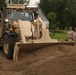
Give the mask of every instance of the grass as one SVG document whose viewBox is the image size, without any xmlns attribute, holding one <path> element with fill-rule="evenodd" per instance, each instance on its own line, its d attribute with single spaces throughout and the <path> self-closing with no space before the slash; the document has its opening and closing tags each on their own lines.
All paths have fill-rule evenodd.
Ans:
<svg viewBox="0 0 76 75">
<path fill-rule="evenodd" d="M 67 37 L 67 31 L 63 31 L 63 33 L 61 32 L 53 32 L 50 34 L 51 38 L 61 40 L 65 41 Z"/>
</svg>

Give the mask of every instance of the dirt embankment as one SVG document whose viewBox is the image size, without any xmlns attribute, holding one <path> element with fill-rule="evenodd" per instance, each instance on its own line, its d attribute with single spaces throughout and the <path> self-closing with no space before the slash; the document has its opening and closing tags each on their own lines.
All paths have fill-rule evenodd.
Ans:
<svg viewBox="0 0 76 75">
<path fill-rule="evenodd" d="M 19 54 L 19 57 L 18 62 L 14 62 L 11 60 L 7 60 L 4 56 L 1 50 L 0 55 L 0 75 L 76 75 L 76 46 L 64 45 L 55 45 L 53 46 L 47 47 L 34 51 L 28 53 L 24 53 L 26 52 L 24 51 Z"/>
</svg>

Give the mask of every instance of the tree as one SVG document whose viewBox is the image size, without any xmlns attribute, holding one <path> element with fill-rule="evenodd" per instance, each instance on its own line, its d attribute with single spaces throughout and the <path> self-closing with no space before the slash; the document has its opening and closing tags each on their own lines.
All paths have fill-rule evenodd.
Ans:
<svg viewBox="0 0 76 75">
<path fill-rule="evenodd" d="M 50 28 L 53 28 L 51 29 L 55 28 L 55 26 L 56 14 L 54 12 L 50 12 L 47 16 L 48 20 L 49 18 L 50 24 Z"/>
<path fill-rule="evenodd" d="M 50 5 L 49 2 L 51 1 L 49 0 L 40 0 L 40 4 L 39 5 L 42 10 L 45 14 L 45 15 L 49 14 L 47 13 L 50 12 L 50 7 L 49 9 Z"/>
<path fill-rule="evenodd" d="M 55 26 L 55 28 L 58 21 L 60 23 L 59 27 L 60 25 L 60 28 L 65 29 L 65 28 L 70 26 L 75 27 L 76 25 L 76 0 L 40 0 L 40 7 L 42 10 L 44 14 L 45 12 L 46 17 L 50 12 L 54 12 L 56 14 L 56 18 L 55 21 L 57 22 L 54 22 Z M 49 17 L 48 15 L 49 23 L 50 21 L 51 22 Z M 52 23 L 50 23 L 50 24 L 51 24 Z"/>
<path fill-rule="evenodd" d="M 6 7 L 6 3 L 5 0 L 0 0 L 0 9 L 4 7 Z"/>
</svg>

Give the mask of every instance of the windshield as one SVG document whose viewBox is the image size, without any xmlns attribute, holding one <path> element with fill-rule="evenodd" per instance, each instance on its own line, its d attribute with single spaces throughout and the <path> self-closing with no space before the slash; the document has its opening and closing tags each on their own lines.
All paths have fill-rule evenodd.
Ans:
<svg viewBox="0 0 76 75">
<path fill-rule="evenodd" d="M 12 20 L 20 20 L 25 21 L 23 20 L 32 21 L 33 19 L 33 17 L 31 12 L 12 12 L 6 16 L 8 17 L 8 18 Z"/>
</svg>

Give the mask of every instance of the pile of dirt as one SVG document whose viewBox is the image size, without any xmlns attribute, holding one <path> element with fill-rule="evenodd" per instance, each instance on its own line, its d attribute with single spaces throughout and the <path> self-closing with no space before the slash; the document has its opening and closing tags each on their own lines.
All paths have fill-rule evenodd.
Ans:
<svg viewBox="0 0 76 75">
<path fill-rule="evenodd" d="M 76 75 L 76 46 L 74 45 L 75 46 L 69 45 L 52 45 L 54 46 L 50 46 L 43 48 L 27 53 L 25 52 L 26 51 L 20 52 L 18 60 L 18 62 L 14 62 L 11 60 L 7 60 L 4 56 L 1 50 L 0 55 L 0 75 Z"/>
</svg>

